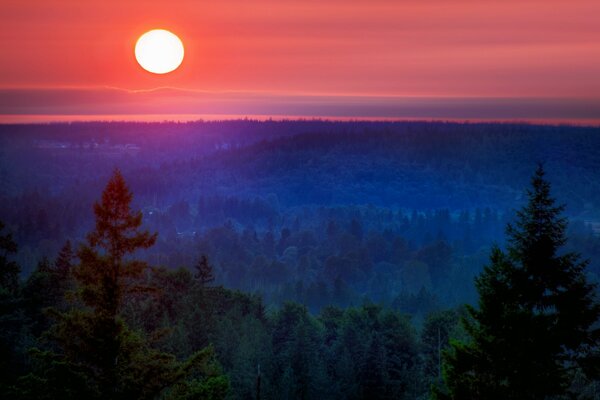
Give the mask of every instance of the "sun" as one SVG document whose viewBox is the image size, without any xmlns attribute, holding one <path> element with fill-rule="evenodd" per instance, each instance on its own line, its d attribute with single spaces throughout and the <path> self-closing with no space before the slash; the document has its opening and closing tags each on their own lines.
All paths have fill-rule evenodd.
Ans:
<svg viewBox="0 0 600 400">
<path fill-rule="evenodd" d="M 182 41 L 174 34 L 168 30 L 160 29 L 154 29 L 143 34 L 137 41 L 135 47 L 135 57 L 140 66 L 151 73 L 160 74 L 165 74 L 173 71 L 181 65 L 184 57 L 184 49 Z"/>
</svg>

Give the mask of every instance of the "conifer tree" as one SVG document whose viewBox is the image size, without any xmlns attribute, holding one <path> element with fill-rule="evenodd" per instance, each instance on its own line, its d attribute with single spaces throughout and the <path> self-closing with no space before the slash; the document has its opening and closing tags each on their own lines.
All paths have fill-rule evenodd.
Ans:
<svg viewBox="0 0 600 400">
<path fill-rule="evenodd" d="M 600 307 L 595 299 L 595 286 L 587 282 L 585 272 L 586 262 L 581 260 L 577 254 L 560 252 L 566 241 L 565 230 L 568 222 L 561 216 L 564 206 L 557 206 L 550 194 L 550 184 L 544 177 L 544 170 L 540 164 L 533 176 L 526 206 L 518 212 L 516 223 L 507 227 L 508 244 L 506 253 L 497 248 L 492 251 L 491 263 L 475 281 L 479 296 L 478 308 L 469 307 L 469 317 L 462 321 L 470 339 L 467 343 L 454 342 L 450 351 L 446 354 L 444 372 L 445 390 L 434 389 L 434 399 L 512 399 L 519 400 L 555 398 L 567 394 L 572 370 L 591 354 L 590 349 L 598 344 L 599 330 L 593 326 L 600 316 Z"/>
<path fill-rule="evenodd" d="M 385 349 L 379 335 L 376 331 L 373 335 L 367 349 L 366 356 L 361 369 L 360 377 L 362 393 L 361 399 L 370 399 L 377 400 L 386 398 L 386 391 L 389 385 L 386 367 L 386 358 Z"/>
<path fill-rule="evenodd" d="M 45 256 L 41 259 L 36 268 L 32 273 L 25 281 L 21 289 L 25 311 L 29 319 L 29 329 L 31 334 L 36 338 L 51 325 L 52 319 L 48 317 L 49 309 L 54 310 L 66 311 L 69 302 L 65 299 L 68 291 L 73 289 L 72 269 L 74 254 L 70 243 L 68 240 L 61 250 L 56 261 L 52 264 Z"/>
<path fill-rule="evenodd" d="M 21 343 L 25 324 L 19 287 L 19 280 L 20 266 L 10 258 L 17 252 L 17 245 L 10 233 L 3 233 L 4 225 L 0 220 L 0 398 L 8 398 L 8 389 L 15 377 L 15 373 L 21 368 L 23 363 L 20 357 Z"/>
<path fill-rule="evenodd" d="M 18 264 L 10 259 L 10 255 L 17 253 L 17 245 L 14 241 L 10 233 L 5 234 L 0 236 L 0 290 L 2 294 L 15 294 L 18 288 L 20 268 Z M 4 231 L 4 223 L 0 220 L 0 232 Z"/>
<path fill-rule="evenodd" d="M 203 287 L 210 283 L 214 281 L 215 279 L 212 267 L 209 263 L 207 256 L 203 254 L 198 262 L 195 267 L 196 271 L 195 273 L 195 277 L 200 284 Z"/>
<path fill-rule="evenodd" d="M 54 264 L 54 269 L 58 276 L 63 280 L 68 281 L 70 275 L 72 271 L 75 254 L 74 254 L 71 242 L 67 240 L 61 249 Z"/>
<path fill-rule="evenodd" d="M 36 349 L 32 352 L 42 361 L 43 368 L 23 379 L 22 397 L 129 399 L 155 398 L 162 393 L 172 397 L 183 398 L 194 393 L 205 393 L 205 398 L 223 398 L 227 388 L 227 381 L 220 373 L 211 348 L 198 352 L 185 362 L 178 362 L 174 356 L 151 347 L 144 334 L 130 329 L 121 316 L 125 301 L 130 294 L 142 291 L 140 283 L 148 264 L 131 257 L 136 250 L 148 248 L 154 244 L 157 236 L 141 229 L 142 213 L 131 211 L 132 195 L 118 169 L 103 192 L 101 201 L 94 205 L 96 220 L 95 229 L 87 236 L 87 243 L 81 246 L 77 253 L 80 263 L 73 268 L 76 289 L 75 294 L 78 306 L 64 313 L 55 312 L 57 322 L 46 335 L 52 340 L 49 348 L 44 350 Z"/>
</svg>

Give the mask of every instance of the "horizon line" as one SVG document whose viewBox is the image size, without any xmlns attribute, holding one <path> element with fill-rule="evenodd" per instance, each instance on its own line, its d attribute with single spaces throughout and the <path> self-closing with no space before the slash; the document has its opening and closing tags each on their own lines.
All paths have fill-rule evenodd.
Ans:
<svg viewBox="0 0 600 400">
<path fill-rule="evenodd" d="M 399 117 L 349 116 L 333 115 L 329 116 L 311 115 L 251 114 L 63 114 L 0 114 L 0 125 L 40 125 L 78 123 L 179 123 L 232 121 L 253 121 L 260 122 L 273 121 L 282 122 L 286 121 L 293 122 L 319 121 L 336 122 L 405 122 L 470 123 L 474 124 L 481 123 L 515 125 L 574 126 L 600 128 L 600 119 L 570 118 L 458 118 L 436 117 Z"/>
</svg>

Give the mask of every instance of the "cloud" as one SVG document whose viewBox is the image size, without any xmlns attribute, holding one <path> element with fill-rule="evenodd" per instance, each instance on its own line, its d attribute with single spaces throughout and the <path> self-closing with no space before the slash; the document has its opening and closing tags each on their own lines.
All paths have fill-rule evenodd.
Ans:
<svg viewBox="0 0 600 400">
<path fill-rule="evenodd" d="M 6 89 L 0 90 L 0 120 L 7 120 L 16 115 L 27 121 L 27 116 L 44 115 L 48 116 L 183 115 L 254 115 L 362 118 L 413 118 L 527 120 L 600 120 L 600 99 L 530 98 L 397 96 L 326 95 L 295 93 L 257 92 L 213 92 L 165 87 L 151 90 L 128 90 L 116 88 L 84 88 Z"/>
</svg>

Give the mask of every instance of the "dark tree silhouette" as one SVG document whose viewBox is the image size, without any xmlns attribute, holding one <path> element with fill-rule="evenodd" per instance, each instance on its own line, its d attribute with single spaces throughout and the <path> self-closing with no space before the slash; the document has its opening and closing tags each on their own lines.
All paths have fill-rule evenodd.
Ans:
<svg viewBox="0 0 600 400">
<path fill-rule="evenodd" d="M 70 303 L 66 300 L 67 291 L 73 289 L 73 283 L 72 271 L 74 255 L 70 242 L 68 240 L 61 250 L 55 262 L 51 263 L 45 256 L 38 264 L 37 267 L 22 285 L 22 293 L 25 312 L 30 321 L 29 326 L 30 333 L 37 338 L 43 331 L 47 330 L 53 321 L 48 316 L 48 309 L 51 308 L 55 310 L 66 311 Z"/>
<path fill-rule="evenodd" d="M 0 291 L 13 294 L 18 290 L 18 282 L 20 269 L 17 263 L 9 259 L 10 255 L 17 253 L 17 245 L 9 232 L 0 236 Z M 0 220 L 0 232 L 4 231 L 4 223 Z"/>
<path fill-rule="evenodd" d="M 212 267 L 209 263 L 207 255 L 202 255 L 199 260 L 195 267 L 196 270 L 195 275 L 196 278 L 201 285 L 201 286 L 205 286 L 210 283 L 214 281 L 215 279 Z"/>
<path fill-rule="evenodd" d="M 600 315 L 600 306 L 594 299 L 595 286 L 587 282 L 585 272 L 586 263 L 576 253 L 561 253 L 560 249 L 566 242 L 565 230 L 567 225 L 566 219 L 560 216 L 564 206 L 557 206 L 550 194 L 550 183 L 544 179 L 544 170 L 540 164 L 532 179 L 532 187 L 528 192 L 528 203 L 518 214 L 516 223 L 507 227 L 509 242 L 507 253 L 496 248 L 492 251 L 491 263 L 476 280 L 479 299 L 478 308 L 468 307 L 470 317 L 462 320 L 471 341 L 464 343 L 454 342 L 445 359 L 444 378 L 447 391 L 434 389 L 434 399 L 541 399 L 563 395 L 568 391 L 570 372 L 581 360 L 578 356 L 590 354 L 589 348 L 597 343 L 599 330 L 592 327 Z"/>
<path fill-rule="evenodd" d="M 22 335 L 25 321 L 23 317 L 21 300 L 19 290 L 19 280 L 20 266 L 10 258 L 17 252 L 17 246 L 10 233 L 1 234 L 5 226 L 0 220 L 0 398 L 7 398 L 8 387 L 14 378 L 22 363 L 20 355 Z"/>
<path fill-rule="evenodd" d="M 67 279 L 71 273 L 73 266 L 74 259 L 75 255 L 72 246 L 71 241 L 67 240 L 62 248 L 59 253 L 55 262 L 55 270 L 62 278 Z"/>
<path fill-rule="evenodd" d="M 142 333 L 133 330 L 123 321 L 122 312 L 128 294 L 148 289 L 140 284 L 148 265 L 130 256 L 137 250 L 150 247 L 155 243 L 156 235 L 140 229 L 142 222 L 142 212 L 132 212 L 130 205 L 132 196 L 120 172 L 116 170 L 103 193 L 101 201 L 94 206 L 96 221 L 95 230 L 88 235 L 87 244 L 82 245 L 78 252 L 79 264 L 73 268 L 77 298 L 82 307 L 77 307 L 63 313 L 54 312 L 58 321 L 48 333 L 57 351 L 35 349 L 34 354 L 45 363 L 40 371 L 25 378 L 21 393 L 24 397 L 49 398 L 100 398 L 104 399 L 133 398 L 138 399 L 155 398 L 162 393 L 170 397 L 185 396 L 190 393 L 204 393 L 205 398 L 223 398 L 227 389 L 227 380 L 220 375 L 210 348 L 195 353 L 185 362 L 178 362 L 173 355 L 152 348 Z"/>
</svg>

